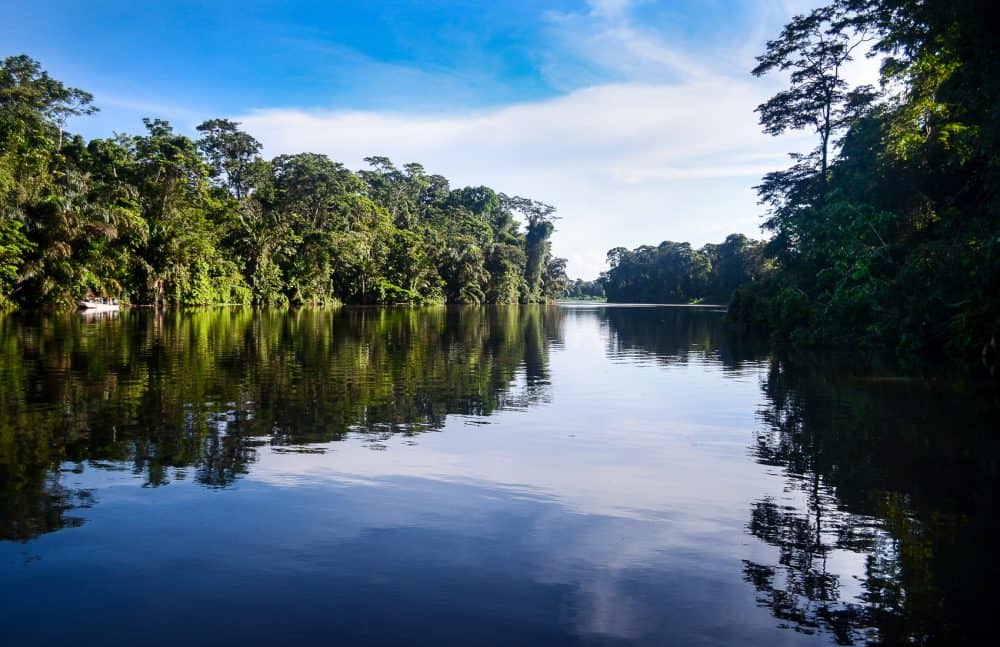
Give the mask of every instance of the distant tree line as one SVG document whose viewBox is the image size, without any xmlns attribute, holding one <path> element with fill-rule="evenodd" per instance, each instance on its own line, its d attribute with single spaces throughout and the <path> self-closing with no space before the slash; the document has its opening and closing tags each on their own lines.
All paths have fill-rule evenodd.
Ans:
<svg viewBox="0 0 1000 647">
<path fill-rule="evenodd" d="M 135 304 L 176 304 L 253 303 L 262 305 L 356 303 L 497 303 L 542 302 L 564 292 L 565 260 L 552 257 L 550 245 L 555 209 L 547 204 L 478 187 L 451 188 L 446 177 L 428 174 L 419 163 L 398 168 L 386 157 L 366 157 L 369 167 L 356 173 L 320 154 L 306 153 L 263 159 L 260 143 L 228 119 L 213 119 L 200 124 L 196 140 L 175 132 L 166 120 L 146 119 L 146 133 L 88 141 L 65 132 L 66 119 L 95 112 L 91 95 L 52 79 L 35 60 L 21 54 L 0 62 L 0 307 L 69 307 L 85 296 L 113 297 Z"/>
<path fill-rule="evenodd" d="M 590 281 L 582 279 L 574 279 L 568 281 L 564 292 L 562 296 L 569 299 L 576 299 L 587 300 L 602 299 L 606 297 L 603 283 L 600 279 Z"/>
<path fill-rule="evenodd" d="M 656 247 L 647 245 L 630 250 L 620 247 L 610 250 L 607 257 L 609 268 L 599 279 L 608 300 L 614 302 L 657 303 L 685 303 L 698 302 L 727 303 L 738 286 L 759 280 L 765 273 L 764 244 L 739 234 L 732 234 L 719 244 L 708 244 L 699 249 L 693 249 L 690 244 L 665 241 Z"/>
</svg>

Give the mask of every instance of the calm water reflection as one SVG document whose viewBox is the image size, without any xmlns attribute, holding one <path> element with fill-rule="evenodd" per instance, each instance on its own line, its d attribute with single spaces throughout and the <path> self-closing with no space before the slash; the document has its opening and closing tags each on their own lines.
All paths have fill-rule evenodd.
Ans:
<svg viewBox="0 0 1000 647">
<path fill-rule="evenodd" d="M 991 619 L 997 570 L 994 552 L 998 444 L 993 434 L 998 402 L 987 388 L 836 371 L 830 361 L 775 360 L 758 344 L 728 333 L 717 310 L 688 308 L 575 306 L 492 309 L 357 309 L 281 312 L 223 309 L 168 313 L 134 312 L 93 320 L 76 317 L 0 318 L 0 576 L 6 600 L 0 608 L 0 644 L 102 641 L 225 643 L 299 640 L 352 642 L 746 644 L 949 642 L 972 638 Z"/>
</svg>

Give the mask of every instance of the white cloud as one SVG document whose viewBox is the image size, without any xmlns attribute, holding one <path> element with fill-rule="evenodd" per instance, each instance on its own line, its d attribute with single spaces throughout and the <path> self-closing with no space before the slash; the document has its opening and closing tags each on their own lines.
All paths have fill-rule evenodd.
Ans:
<svg viewBox="0 0 1000 647">
<path fill-rule="evenodd" d="M 595 66 L 629 80 L 591 85 L 552 99 L 464 113 L 430 114 L 420 111 L 264 109 L 235 117 L 262 142 L 268 155 L 306 151 L 320 152 L 357 169 L 366 155 L 387 155 L 399 163 L 419 160 L 430 172 L 444 174 L 455 186 L 485 184 L 507 193 L 525 195 L 554 204 L 562 217 L 553 240 L 555 254 L 569 258 L 569 275 L 592 278 L 604 269 L 605 251 L 616 245 L 632 246 L 669 239 L 701 244 L 717 241 L 733 231 L 759 237 L 760 208 L 752 189 L 763 173 L 786 165 L 786 151 L 808 149 L 803 135 L 778 140 L 761 134 L 753 109 L 774 91 L 776 80 L 758 80 L 741 71 L 752 67 L 749 60 L 734 74 L 733 56 L 745 56 L 745 43 L 713 56 L 682 51 L 646 28 L 636 28 L 628 18 L 629 2 L 595 0 L 586 14 L 549 14 L 556 48 L 565 58 L 549 57 L 546 70 L 553 78 L 573 76 L 572 65 Z M 759 26 L 747 25 L 748 32 L 759 33 Z"/>
<path fill-rule="evenodd" d="M 764 171 L 779 165 L 786 144 L 760 134 L 752 109 L 764 96 L 761 88 L 752 82 L 708 79 L 668 85 L 618 84 L 587 88 L 556 99 L 466 114 L 439 116 L 393 112 L 305 111 L 293 109 L 262 110 L 238 117 L 246 129 L 260 139 L 270 155 L 308 150 L 323 153 L 358 168 L 366 155 L 385 154 L 400 162 L 419 161 L 431 172 L 445 174 L 455 185 L 487 184 L 506 192 L 530 196 L 556 205 L 563 217 L 553 241 L 556 253 L 569 258 L 571 275 L 592 277 L 602 270 L 604 254 L 612 245 L 654 243 L 667 238 L 702 244 L 736 230 L 755 236 L 759 211 L 750 188 Z M 759 158 L 766 151 L 766 164 Z"/>
</svg>

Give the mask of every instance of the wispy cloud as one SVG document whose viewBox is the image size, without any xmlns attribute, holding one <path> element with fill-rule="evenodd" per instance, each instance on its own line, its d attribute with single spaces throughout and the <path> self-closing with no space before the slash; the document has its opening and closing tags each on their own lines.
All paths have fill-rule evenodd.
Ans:
<svg viewBox="0 0 1000 647">
<path fill-rule="evenodd" d="M 587 88 L 557 99 L 457 115 L 432 116 L 402 112 L 308 111 L 293 109 L 262 110 L 238 117 L 274 154 L 313 150 L 360 167 L 364 156 L 384 153 L 400 161 L 418 160 L 459 184 L 488 183 L 506 192 L 525 194 L 557 205 L 564 218 L 555 238 L 556 252 L 570 257 L 572 273 L 593 277 L 603 269 L 604 252 L 611 244 L 653 242 L 668 238 L 704 243 L 733 230 L 756 234 L 757 209 L 750 187 L 769 168 L 758 158 L 764 150 L 770 163 L 779 161 L 786 146 L 760 134 L 751 109 L 762 97 L 754 84 L 709 79 L 668 85 L 616 84 Z M 721 179 L 726 189 L 718 194 Z"/>
<path fill-rule="evenodd" d="M 151 116 L 169 115 L 176 118 L 193 118 L 201 115 L 202 111 L 194 108 L 148 98 L 138 98 L 113 94 L 98 90 L 94 91 L 96 105 L 102 109 L 108 108 L 145 113 Z"/>
<path fill-rule="evenodd" d="M 604 269 L 604 255 L 609 246 L 659 242 L 664 239 L 687 240 L 700 245 L 735 231 L 757 236 L 760 211 L 751 188 L 764 172 L 784 165 L 785 151 L 805 148 L 796 138 L 774 139 L 761 134 L 753 110 L 774 88 L 733 69 L 734 50 L 693 52 L 673 44 L 648 27 L 635 24 L 633 3 L 621 0 L 594 0 L 585 12 L 547 15 L 554 45 L 545 56 L 546 73 L 557 80 L 580 74 L 606 79 L 610 70 L 620 81 L 587 84 L 557 98 L 460 113 L 428 113 L 418 110 L 305 110 L 293 107 L 256 110 L 237 117 L 263 142 L 269 155 L 312 150 L 360 168 L 364 156 L 383 153 L 401 162 L 420 161 L 431 171 L 443 174 L 459 185 L 487 183 L 505 192 L 522 194 L 556 204 L 564 218 L 554 238 L 555 253 L 568 257 L 571 275 L 592 277 Z M 580 87 L 580 77 L 568 84 Z"/>
</svg>

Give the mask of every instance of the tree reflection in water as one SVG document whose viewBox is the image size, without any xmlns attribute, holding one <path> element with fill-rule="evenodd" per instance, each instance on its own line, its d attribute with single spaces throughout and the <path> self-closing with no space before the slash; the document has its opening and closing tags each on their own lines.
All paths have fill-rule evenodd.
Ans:
<svg viewBox="0 0 1000 647">
<path fill-rule="evenodd" d="M 61 484 L 60 471 L 85 464 L 96 469 L 130 469 L 152 487 L 189 477 L 206 487 L 225 487 L 247 472 L 262 444 L 297 453 L 323 451 L 321 444 L 359 433 L 374 450 L 392 434 L 414 435 L 440 428 L 449 414 L 487 416 L 501 408 L 528 406 L 548 397 L 548 348 L 559 339 L 561 309 L 531 306 L 504 308 L 364 309 L 277 311 L 234 309 L 123 313 L 121 317 L 91 320 L 78 317 L 0 318 L 0 539 L 24 539 L 81 523 L 70 511 L 94 502 L 90 491 L 69 491 Z"/>
<path fill-rule="evenodd" d="M 888 374 L 884 367 L 870 366 L 861 374 L 841 368 L 833 358 L 806 355 L 769 359 L 760 340 L 733 334 L 720 317 L 710 318 L 684 308 L 610 308 L 599 313 L 608 334 L 610 358 L 651 359 L 665 367 L 697 360 L 718 363 L 726 372 L 767 363 L 758 425 L 750 453 L 761 464 L 778 469 L 784 484 L 783 496 L 763 495 L 751 504 L 747 532 L 777 551 L 773 562 L 743 560 L 743 578 L 755 588 L 759 604 L 768 608 L 782 626 L 803 633 L 828 633 L 841 645 L 861 642 L 886 643 L 951 644 L 974 641 L 991 629 L 993 590 L 1000 574 L 991 538 L 997 536 L 998 439 L 993 428 L 1000 406 L 991 385 L 929 378 L 871 377 Z M 861 570 L 861 578 L 844 581 L 843 571 Z"/>
<path fill-rule="evenodd" d="M 786 480 L 786 501 L 765 496 L 753 504 L 747 531 L 778 550 L 777 563 L 744 562 L 744 576 L 757 590 L 759 599 L 785 626 L 802 632 L 829 631 L 839 643 L 950 643 L 971 640 L 989 616 L 987 610 L 997 569 L 992 555 L 983 555 L 983 539 L 995 532 L 996 441 L 988 426 L 997 407 L 988 391 L 956 394 L 950 386 L 934 381 L 866 378 L 839 373 L 828 364 L 810 367 L 774 359 L 764 385 L 766 400 L 752 453 L 760 463 L 781 468 Z M 842 582 L 834 557 L 859 555 L 865 564 L 860 582 Z"/>
<path fill-rule="evenodd" d="M 826 358 L 771 358 L 759 343 L 727 331 L 721 315 L 680 308 L 469 308 L 419 310 L 386 308 L 275 312 L 223 309 L 163 313 L 129 312 L 115 319 L 85 321 L 76 317 L 2 318 L 0 328 L 0 539 L 24 540 L 82 522 L 76 509 L 96 503 L 90 490 L 68 488 L 65 470 L 120 470 L 133 473 L 151 488 L 186 479 L 211 488 L 227 487 L 250 469 L 264 446 L 279 452 L 323 452 L 326 444 L 352 435 L 376 450 L 392 435 L 414 436 L 441 428 L 449 415 L 488 416 L 501 409 L 529 407 L 550 397 L 549 353 L 561 340 L 564 317 L 596 318 L 605 335 L 607 357 L 613 362 L 722 372 L 737 380 L 761 380 L 759 421 L 750 444 L 750 457 L 776 477 L 758 495 L 750 494 L 746 533 L 757 540 L 734 556 L 733 578 L 784 626 L 797 631 L 828 634 L 839 642 L 972 643 L 982 627 L 990 625 L 998 568 L 992 538 L 996 536 L 998 455 L 996 393 L 973 382 L 871 378 L 885 372 L 847 373 Z"/>
<path fill-rule="evenodd" d="M 759 338 L 735 334 L 724 325 L 723 311 L 715 307 L 700 308 L 690 307 L 612 307 L 600 307 L 598 311 L 603 327 L 607 328 L 608 354 L 613 359 L 648 358 L 663 366 L 687 364 L 693 357 L 700 361 L 720 365 L 724 371 L 737 371 L 758 366 L 767 359 L 767 344 Z"/>
</svg>

